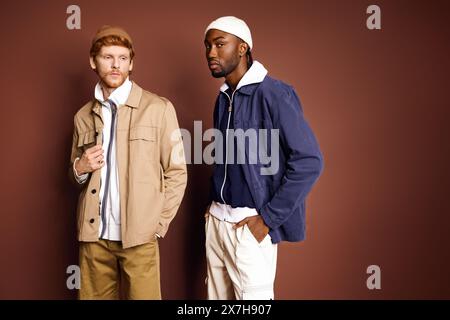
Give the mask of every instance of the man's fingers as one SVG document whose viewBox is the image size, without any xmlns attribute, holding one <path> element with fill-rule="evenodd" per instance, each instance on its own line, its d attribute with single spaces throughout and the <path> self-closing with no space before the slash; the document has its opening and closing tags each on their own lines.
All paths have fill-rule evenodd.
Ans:
<svg viewBox="0 0 450 320">
<path fill-rule="evenodd" d="M 99 169 L 105 165 L 104 152 L 101 145 L 96 145 L 86 150 L 85 151 L 79 161 L 79 162 L 82 168 L 82 172 L 86 172 L 88 173 L 96 170 Z"/>
<path fill-rule="evenodd" d="M 99 164 L 100 165 L 104 164 L 105 160 L 104 162 L 104 157 L 101 153 L 100 155 L 96 157 L 91 159 L 90 162 L 93 167 L 95 166 L 96 168 Z"/>
<path fill-rule="evenodd" d="M 100 156 L 103 156 L 104 153 L 103 149 L 101 149 L 89 154 L 87 153 L 84 154 L 84 156 L 89 162 L 93 161 Z"/>
<path fill-rule="evenodd" d="M 105 165 L 105 160 L 102 152 L 96 152 L 99 154 L 96 156 L 92 155 L 94 154 L 87 155 L 85 161 L 86 161 L 87 171 L 90 172 L 94 171 L 101 168 Z"/>
<path fill-rule="evenodd" d="M 89 154 L 86 155 L 91 158 L 95 158 L 104 153 L 104 150 L 100 148 L 99 150 L 94 151 Z"/>
<path fill-rule="evenodd" d="M 236 229 L 243 226 L 247 223 L 248 219 L 249 218 L 246 218 L 242 220 L 234 225 L 233 228 Z"/>
<path fill-rule="evenodd" d="M 96 166 L 96 170 L 102 168 L 104 165 L 105 167 L 105 162 L 103 161 L 99 162 L 98 162 Z"/>
<path fill-rule="evenodd" d="M 93 171 L 97 170 L 101 168 L 105 165 L 105 161 L 103 159 L 99 160 L 95 159 L 91 165 Z"/>
<path fill-rule="evenodd" d="M 104 156 L 101 154 L 96 157 L 92 159 L 94 160 L 92 161 L 96 162 L 100 162 L 104 161 Z"/>
<path fill-rule="evenodd" d="M 96 145 L 92 147 L 85 150 L 85 153 L 88 154 L 93 154 L 99 151 L 100 150 L 102 150 L 102 145 Z"/>
</svg>

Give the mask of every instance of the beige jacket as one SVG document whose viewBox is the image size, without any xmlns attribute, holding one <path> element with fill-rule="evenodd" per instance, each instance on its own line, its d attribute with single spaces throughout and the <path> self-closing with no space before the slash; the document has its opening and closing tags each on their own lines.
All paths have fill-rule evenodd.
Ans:
<svg viewBox="0 0 450 320">
<path fill-rule="evenodd" d="M 163 237 L 176 213 L 183 197 L 187 181 L 187 174 L 182 141 L 174 108 L 170 101 L 144 90 L 134 83 L 126 104 L 118 108 L 116 141 L 120 199 L 122 245 L 126 248 L 149 242 L 155 238 L 156 233 Z M 84 150 L 96 144 L 101 144 L 103 124 L 100 104 L 96 99 L 85 104 L 74 116 L 74 130 L 69 174 L 73 182 L 77 184 L 72 168 L 74 160 L 82 155 Z M 91 242 L 99 240 L 100 204 L 99 194 L 100 184 L 100 169 L 90 174 L 86 182 L 81 186 L 82 190 L 78 201 L 77 220 L 78 240 Z"/>
</svg>

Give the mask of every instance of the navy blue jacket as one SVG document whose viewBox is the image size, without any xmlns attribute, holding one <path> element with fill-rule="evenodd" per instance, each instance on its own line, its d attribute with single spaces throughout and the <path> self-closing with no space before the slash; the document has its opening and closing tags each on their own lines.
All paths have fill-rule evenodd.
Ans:
<svg viewBox="0 0 450 320">
<path fill-rule="evenodd" d="M 274 244 L 283 241 L 302 241 L 305 237 L 305 198 L 318 178 L 323 168 L 323 159 L 317 142 L 312 131 L 304 118 L 302 108 L 298 97 L 292 87 L 278 80 L 266 76 L 262 82 L 246 85 L 236 90 L 233 100 L 234 115 L 232 124 L 235 129 L 241 129 L 245 131 L 251 129 L 279 129 L 279 168 L 276 173 L 269 175 L 261 175 L 261 168 L 271 166 L 260 162 L 259 156 L 256 164 L 250 164 L 249 157 L 249 150 L 245 150 L 246 161 L 242 168 L 256 208 L 270 229 L 269 233 Z M 214 113 L 214 127 L 218 130 L 226 109 L 229 107 L 229 99 L 222 91 L 217 98 Z M 214 171 L 220 173 L 223 167 L 216 164 Z M 269 150 L 269 154 L 277 151 Z"/>
<path fill-rule="evenodd" d="M 230 133 L 228 136 L 228 146 L 226 146 L 225 139 L 220 143 L 215 142 L 215 151 L 217 152 L 219 148 L 222 152 L 222 161 L 216 161 L 216 166 L 211 179 L 212 188 L 211 186 L 210 200 L 220 203 L 226 204 L 234 208 L 239 207 L 256 208 L 251 194 L 250 187 L 247 183 L 242 166 L 244 165 L 238 163 L 238 153 L 243 151 L 237 148 L 238 140 Z M 222 137 L 226 137 L 228 129 L 234 130 L 234 107 L 231 112 L 227 108 L 223 110 L 225 114 L 221 118 L 221 122 L 218 129 L 221 131 Z M 224 154 L 233 147 L 233 156 L 229 154 L 226 167 L 224 163 L 225 159 Z M 231 88 L 225 92 L 229 97 L 232 96 Z M 226 180 L 225 177 L 225 170 L 226 172 Z"/>
</svg>

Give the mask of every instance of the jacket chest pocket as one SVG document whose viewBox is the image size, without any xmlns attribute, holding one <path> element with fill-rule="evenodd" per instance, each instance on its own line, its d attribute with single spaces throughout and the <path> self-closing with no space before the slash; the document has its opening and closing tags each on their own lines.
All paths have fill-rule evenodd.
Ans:
<svg viewBox="0 0 450 320">
<path fill-rule="evenodd" d="M 130 157 L 131 161 L 135 160 L 142 159 L 152 162 L 157 162 L 158 157 L 157 140 L 157 127 L 137 126 L 130 128 L 129 142 L 130 144 Z"/>
<path fill-rule="evenodd" d="M 84 151 L 92 147 L 96 144 L 96 137 L 97 135 L 95 130 L 91 130 L 83 133 L 80 133 L 78 139 L 78 148 L 82 148 L 83 150 Z"/>
</svg>

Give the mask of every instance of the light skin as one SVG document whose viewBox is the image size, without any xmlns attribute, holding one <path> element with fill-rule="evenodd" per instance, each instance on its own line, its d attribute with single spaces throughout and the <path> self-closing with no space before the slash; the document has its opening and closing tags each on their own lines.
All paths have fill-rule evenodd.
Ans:
<svg viewBox="0 0 450 320">
<path fill-rule="evenodd" d="M 212 76 L 216 78 L 224 77 L 226 82 L 234 92 L 237 85 L 244 75 L 248 70 L 246 53 L 249 45 L 237 37 L 231 34 L 216 29 L 212 29 L 207 32 L 204 39 L 206 57 L 210 71 Z M 269 227 L 265 223 L 260 214 L 256 216 L 248 217 L 233 225 L 235 229 L 242 227 L 246 224 L 257 241 L 260 242 L 265 238 L 269 231 Z M 206 213 L 206 217 L 209 213 L 209 207 Z"/>
<path fill-rule="evenodd" d="M 133 61 L 130 56 L 130 51 L 128 48 L 114 45 L 115 46 L 103 46 L 95 57 L 90 57 L 90 66 L 97 74 L 99 78 L 99 83 L 102 90 L 104 99 L 106 100 L 116 88 L 120 87 L 124 83 L 133 67 Z M 104 157 L 104 151 L 101 145 L 96 145 L 84 151 L 80 158 L 75 164 L 75 168 L 79 175 L 92 172 L 102 168 L 105 164 Z"/>
</svg>

